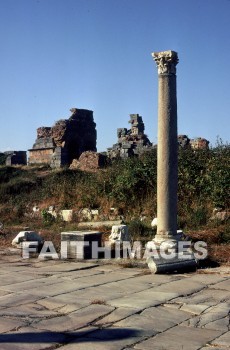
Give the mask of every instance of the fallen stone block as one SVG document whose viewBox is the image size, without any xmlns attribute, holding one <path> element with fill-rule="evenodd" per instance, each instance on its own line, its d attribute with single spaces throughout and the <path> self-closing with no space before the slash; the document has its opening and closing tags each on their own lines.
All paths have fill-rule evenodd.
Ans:
<svg viewBox="0 0 230 350">
<path fill-rule="evenodd" d="M 171 259 L 167 259 L 160 257 L 159 259 L 155 259 L 155 258 L 151 256 L 147 258 L 147 263 L 149 268 L 152 273 L 168 273 L 179 272 L 177 273 L 183 272 L 194 271 L 196 270 L 197 264 L 196 259 L 192 257 L 184 259 L 186 258 L 181 259 L 178 255 L 176 258 Z"/>
<path fill-rule="evenodd" d="M 39 234 L 34 231 L 20 231 L 17 235 L 12 241 L 12 245 L 15 247 L 20 248 L 22 248 L 23 242 L 38 242 L 38 245 L 42 245 L 44 241 L 40 234 Z"/>
</svg>

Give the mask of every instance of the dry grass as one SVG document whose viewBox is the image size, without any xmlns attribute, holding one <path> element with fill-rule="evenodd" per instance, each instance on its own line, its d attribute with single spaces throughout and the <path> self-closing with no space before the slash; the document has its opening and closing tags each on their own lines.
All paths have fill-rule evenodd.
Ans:
<svg viewBox="0 0 230 350">
<path fill-rule="evenodd" d="M 90 304 L 91 304 L 106 305 L 106 301 L 101 299 L 95 299 L 91 301 Z"/>
</svg>

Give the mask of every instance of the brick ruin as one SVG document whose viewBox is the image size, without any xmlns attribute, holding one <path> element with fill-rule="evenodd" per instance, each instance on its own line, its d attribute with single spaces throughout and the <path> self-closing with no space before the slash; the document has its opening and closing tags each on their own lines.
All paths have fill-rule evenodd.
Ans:
<svg viewBox="0 0 230 350">
<path fill-rule="evenodd" d="M 70 110 L 72 114 L 68 119 L 63 119 L 56 122 L 53 127 L 39 127 L 37 130 L 37 138 L 32 149 L 29 149 L 29 156 L 28 163 L 29 165 L 40 164 L 48 164 L 53 168 L 57 168 L 70 165 L 74 159 L 78 159 L 83 152 L 89 151 L 97 152 L 96 143 L 97 138 L 96 125 L 93 118 L 93 111 L 82 109 L 73 108 Z"/>
<path fill-rule="evenodd" d="M 113 159 L 118 157 L 123 158 L 127 158 L 135 155 L 138 156 L 144 152 L 152 149 L 152 144 L 149 140 L 147 136 L 144 132 L 145 127 L 142 118 L 139 114 L 130 114 L 130 118 L 129 122 L 131 125 L 131 129 L 123 128 L 117 128 L 117 135 L 118 139 L 116 144 L 115 144 L 110 148 L 107 149 L 107 154 L 110 159 Z"/>
</svg>

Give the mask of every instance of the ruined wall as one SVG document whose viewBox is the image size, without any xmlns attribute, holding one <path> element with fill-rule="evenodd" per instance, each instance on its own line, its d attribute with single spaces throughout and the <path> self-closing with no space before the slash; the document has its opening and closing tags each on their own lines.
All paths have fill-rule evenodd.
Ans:
<svg viewBox="0 0 230 350">
<path fill-rule="evenodd" d="M 43 163 L 48 164 L 52 167 L 57 168 L 66 165 L 70 165 L 74 159 L 78 159 L 83 152 L 88 151 L 96 151 L 96 141 L 97 137 L 96 128 L 93 117 L 93 112 L 89 110 L 73 108 L 70 110 L 72 114 L 69 119 L 62 119 L 56 122 L 53 127 L 41 127 L 37 129 L 37 138 L 32 149 L 29 150 L 29 165 Z"/>
<path fill-rule="evenodd" d="M 3 153 L 6 155 L 6 160 L 5 164 L 8 166 L 15 165 L 26 165 L 27 163 L 27 156 L 26 151 L 8 151 Z"/>
<path fill-rule="evenodd" d="M 46 148 L 42 149 L 30 150 L 30 154 L 28 162 L 29 165 L 36 164 L 46 164 L 50 165 L 51 164 L 54 153 L 54 147 L 52 148 Z"/>
<path fill-rule="evenodd" d="M 142 118 L 139 114 L 130 114 L 130 118 L 129 122 L 131 125 L 131 129 L 123 128 L 117 128 L 117 135 L 118 139 L 117 143 L 112 146 L 112 147 L 107 149 L 107 154 L 110 159 L 113 159 L 118 157 L 123 158 L 127 158 L 135 155 L 137 156 L 148 150 L 152 149 L 152 144 L 144 133 L 144 128 L 145 130 L 144 124 Z"/>
<path fill-rule="evenodd" d="M 138 156 L 149 150 L 153 149 L 153 145 L 148 138 L 144 132 L 145 128 L 142 118 L 139 114 L 130 114 L 130 118 L 129 122 L 131 125 L 131 129 L 123 128 L 117 128 L 117 143 L 112 146 L 112 147 L 107 149 L 107 155 L 110 159 L 121 158 L 125 159 L 133 156 Z M 209 141 L 205 139 L 200 137 L 195 139 L 191 139 L 186 135 L 178 135 L 178 145 L 184 149 L 188 148 L 195 149 L 208 149 Z"/>
</svg>

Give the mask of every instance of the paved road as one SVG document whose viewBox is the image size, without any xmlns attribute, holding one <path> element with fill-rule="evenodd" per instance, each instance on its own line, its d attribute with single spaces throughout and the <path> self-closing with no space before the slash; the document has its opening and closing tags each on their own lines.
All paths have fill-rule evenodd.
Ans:
<svg viewBox="0 0 230 350">
<path fill-rule="evenodd" d="M 197 349 L 208 350 L 230 349 L 230 329 L 229 320 L 230 298 L 230 269 L 212 270 L 207 273 L 196 273 L 176 275 L 150 275 L 147 269 L 133 268 L 126 268 L 112 264 L 100 265 L 93 262 L 67 262 L 59 260 L 38 261 L 37 259 L 23 260 L 18 254 L 0 251 L 0 350 L 31 350 L 50 349 L 73 350 L 118 350 L 123 349 L 150 350 L 193 350 Z"/>
</svg>

